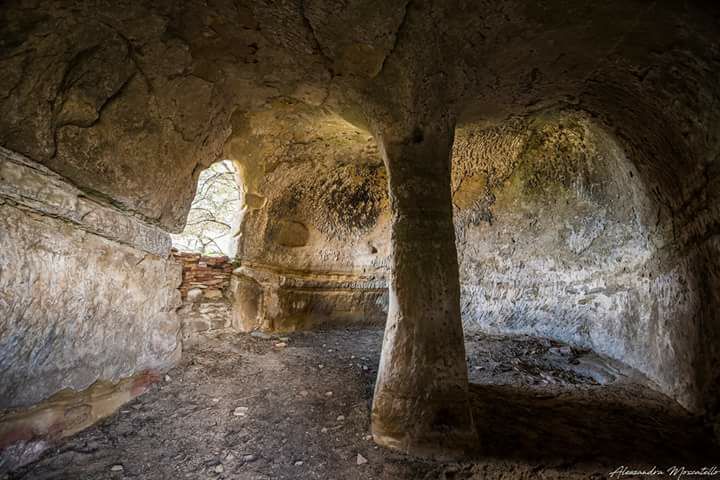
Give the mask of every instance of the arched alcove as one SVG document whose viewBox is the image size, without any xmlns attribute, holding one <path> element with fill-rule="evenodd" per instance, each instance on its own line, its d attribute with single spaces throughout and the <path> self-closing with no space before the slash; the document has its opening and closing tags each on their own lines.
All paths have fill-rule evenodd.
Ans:
<svg viewBox="0 0 720 480">
<path fill-rule="evenodd" d="M 470 125 L 459 129 L 455 146 L 454 198 L 461 275 L 463 319 L 467 331 L 542 335 L 593 350 L 633 366 L 658 383 L 661 390 L 690 408 L 696 407 L 698 386 L 691 381 L 695 344 L 684 332 L 693 325 L 693 315 L 702 301 L 691 264 L 668 265 L 668 230 L 659 217 L 660 208 L 633 162 L 610 133 L 583 112 L 549 111 L 530 117 L 513 119 L 496 127 L 477 129 Z"/>
<path fill-rule="evenodd" d="M 335 114 L 303 103 L 290 102 L 234 120 L 242 126 L 228 139 L 225 152 L 238 163 L 244 179 L 248 179 L 245 200 L 247 207 L 239 237 L 238 260 L 239 266 L 232 289 L 237 300 L 234 324 L 242 331 L 255 329 L 289 331 L 324 325 L 378 325 L 384 322 L 387 300 L 384 277 L 389 251 L 387 212 L 388 202 L 385 171 L 372 135 Z"/>
</svg>

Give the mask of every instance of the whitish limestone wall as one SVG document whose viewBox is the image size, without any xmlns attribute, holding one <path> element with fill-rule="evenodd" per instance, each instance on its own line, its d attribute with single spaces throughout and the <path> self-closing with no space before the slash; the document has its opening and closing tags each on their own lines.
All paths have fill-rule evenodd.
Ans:
<svg viewBox="0 0 720 480">
<path fill-rule="evenodd" d="M 509 125 L 470 137 L 471 131 L 463 131 L 455 147 L 459 166 L 455 181 L 456 221 L 462 290 L 462 306 L 465 329 L 499 333 L 527 333 L 559 339 L 616 358 L 638 369 L 657 383 L 659 389 L 693 411 L 702 411 L 707 401 L 703 393 L 709 377 L 701 378 L 696 367 L 705 361 L 707 339 L 716 334 L 711 317 L 704 321 L 699 318 L 703 303 L 712 300 L 705 292 L 703 277 L 698 273 L 698 254 L 673 235 L 671 223 L 679 221 L 662 211 L 638 168 L 611 137 L 581 115 L 539 117 L 527 125 Z"/>
<path fill-rule="evenodd" d="M 21 407 L 39 403 L 62 389 L 83 390 L 99 380 L 114 381 L 139 373 L 167 368 L 179 359 L 181 348 L 178 338 L 179 323 L 175 311 L 181 297 L 176 289 L 181 279 L 181 266 L 168 259 L 170 241 L 166 233 L 112 206 L 97 201 L 45 168 L 5 149 L 0 149 L 0 408 Z"/>
</svg>

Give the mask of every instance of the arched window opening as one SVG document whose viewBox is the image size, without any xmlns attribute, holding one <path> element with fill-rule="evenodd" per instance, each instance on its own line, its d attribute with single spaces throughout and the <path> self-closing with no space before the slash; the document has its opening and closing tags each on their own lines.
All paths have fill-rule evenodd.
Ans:
<svg viewBox="0 0 720 480">
<path fill-rule="evenodd" d="M 238 231 L 242 218 L 242 189 L 237 169 L 231 160 L 224 160 L 213 164 L 200 174 L 196 194 L 189 211 L 185 228 L 182 233 L 172 235 L 173 247 L 180 251 L 187 251 L 200 253 L 207 256 L 226 256 L 231 257 L 235 255 Z"/>
</svg>

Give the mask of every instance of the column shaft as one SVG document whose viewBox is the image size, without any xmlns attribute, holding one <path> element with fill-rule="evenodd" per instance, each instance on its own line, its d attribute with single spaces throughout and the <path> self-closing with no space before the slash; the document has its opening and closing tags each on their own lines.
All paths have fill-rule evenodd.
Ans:
<svg viewBox="0 0 720 480">
<path fill-rule="evenodd" d="M 379 135 L 388 172 L 392 214 L 392 239 L 393 257 L 389 284 L 390 303 L 372 412 L 372 433 L 377 443 L 412 454 L 441 458 L 456 458 L 477 441 L 468 400 L 468 380 L 459 299 L 458 265 L 452 213 L 450 168 L 453 130 L 437 129 L 414 133 L 402 140 L 388 140 Z"/>
</svg>

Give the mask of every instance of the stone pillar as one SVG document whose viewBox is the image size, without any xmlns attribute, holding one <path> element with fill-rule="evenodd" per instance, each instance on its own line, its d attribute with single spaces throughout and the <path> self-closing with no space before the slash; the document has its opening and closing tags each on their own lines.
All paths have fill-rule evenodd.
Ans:
<svg viewBox="0 0 720 480">
<path fill-rule="evenodd" d="M 393 259 L 389 284 L 390 296 L 389 310 L 372 410 L 372 433 L 376 443 L 411 454 L 442 459 L 457 458 L 478 442 L 469 406 L 467 369 L 460 311 L 458 265 L 452 211 L 450 170 L 454 127 L 441 122 L 430 127 L 412 129 L 404 135 L 394 135 L 385 130 L 377 134 L 388 172 L 392 215 L 392 237 Z"/>
</svg>

